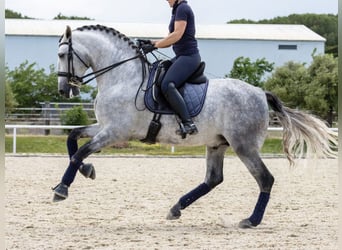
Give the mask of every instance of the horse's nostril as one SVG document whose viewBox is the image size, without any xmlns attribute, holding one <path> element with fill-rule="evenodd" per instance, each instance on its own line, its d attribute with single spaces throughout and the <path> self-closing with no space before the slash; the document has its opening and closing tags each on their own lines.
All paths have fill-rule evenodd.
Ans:
<svg viewBox="0 0 342 250">
<path fill-rule="evenodd" d="M 65 95 L 64 90 L 59 90 L 59 94 L 62 95 L 64 95 L 64 93 Z"/>
</svg>

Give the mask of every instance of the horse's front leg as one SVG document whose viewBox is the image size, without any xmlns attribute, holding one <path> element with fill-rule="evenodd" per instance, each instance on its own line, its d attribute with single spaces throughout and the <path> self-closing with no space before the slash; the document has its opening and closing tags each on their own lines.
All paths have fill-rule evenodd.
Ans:
<svg viewBox="0 0 342 250">
<path fill-rule="evenodd" d="M 91 178 L 95 178 L 95 170 L 91 164 L 83 164 L 83 160 L 93 153 L 98 151 L 102 148 L 110 144 L 111 140 L 108 132 L 104 130 L 98 133 L 88 142 L 78 149 L 77 146 L 77 139 L 82 135 L 91 135 L 99 127 L 95 126 L 90 127 L 85 127 L 80 129 L 73 132 L 69 135 L 67 143 L 70 160 L 69 165 L 64 174 L 61 181 L 54 189 L 54 196 L 53 201 L 60 201 L 66 199 L 68 196 L 68 189 L 74 180 L 78 169 L 84 175 Z"/>
<path fill-rule="evenodd" d="M 205 181 L 197 187 L 179 199 L 179 200 L 170 210 L 168 216 L 167 214 L 167 219 L 171 220 L 178 219 L 181 215 L 181 211 L 187 207 L 195 201 L 206 194 L 219 184 L 223 182 L 223 165 L 224 155 L 228 146 L 226 145 L 222 145 L 218 147 L 207 147 L 207 154 L 206 158 L 207 164 L 207 170 L 206 174 Z"/>
<path fill-rule="evenodd" d="M 98 133 L 99 129 L 99 124 L 95 124 L 90 126 L 73 129 L 69 135 L 67 139 L 67 147 L 70 161 L 76 152 L 77 152 L 78 148 L 78 143 L 77 141 L 81 138 L 87 138 L 95 136 Z M 79 168 L 79 171 L 87 178 L 95 179 L 96 175 L 95 173 L 95 169 L 91 163 L 84 163 L 82 162 Z"/>
</svg>

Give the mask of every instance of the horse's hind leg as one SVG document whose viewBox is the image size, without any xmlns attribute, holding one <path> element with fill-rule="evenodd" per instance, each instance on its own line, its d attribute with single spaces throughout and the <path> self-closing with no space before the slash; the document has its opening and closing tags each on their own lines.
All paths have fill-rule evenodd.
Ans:
<svg viewBox="0 0 342 250">
<path fill-rule="evenodd" d="M 222 145 L 218 147 L 207 147 L 207 170 L 206 174 L 205 181 L 197 187 L 179 199 L 179 201 L 171 208 L 169 213 L 167 219 L 173 220 L 174 219 L 178 219 L 181 215 L 181 210 L 187 207 L 195 201 L 206 194 L 223 181 L 223 165 L 224 155 L 226 150 L 228 146 L 226 145 Z"/>
<path fill-rule="evenodd" d="M 242 220 L 239 224 L 239 228 L 251 228 L 255 227 L 261 223 L 265 210 L 269 200 L 271 190 L 274 182 L 274 178 L 268 170 L 262 160 L 257 150 L 250 150 L 251 145 L 241 146 L 235 150 L 237 154 L 242 161 L 247 167 L 249 171 L 253 176 L 256 180 L 259 186 L 260 192 L 258 200 L 254 210 L 252 214 L 249 218 Z"/>
</svg>

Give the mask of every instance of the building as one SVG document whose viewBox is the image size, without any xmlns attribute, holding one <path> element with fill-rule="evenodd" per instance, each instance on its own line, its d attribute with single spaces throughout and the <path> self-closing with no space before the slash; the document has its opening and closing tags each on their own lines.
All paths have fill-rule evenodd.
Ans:
<svg viewBox="0 0 342 250">
<path fill-rule="evenodd" d="M 289 61 L 293 61 L 310 64 L 312 60 L 312 53 L 320 54 L 324 53 L 325 39 L 312 31 L 303 25 L 274 25 L 252 24 L 226 24 L 222 25 L 197 25 L 197 36 L 202 57 L 202 60 L 206 62 L 206 73 L 209 78 L 218 78 L 223 77 L 231 71 L 234 60 L 239 56 L 248 57 L 252 60 L 264 58 L 269 62 L 274 63 L 275 67 L 280 66 Z M 109 23 L 92 21 L 58 20 L 51 21 L 41 20 L 15 19 L 5 19 L 5 57 L 6 65 L 11 69 L 19 65 L 26 60 L 31 63 L 36 62 L 38 66 L 47 69 L 52 64 L 56 64 L 57 60 L 58 41 L 64 31 L 67 24 L 73 29 L 86 25 L 95 24 L 99 24 L 114 28 L 129 37 L 134 38 L 157 39 L 163 37 L 168 33 L 166 24 Z M 169 57 L 173 55 L 171 49 L 162 49 L 161 52 Z"/>
</svg>

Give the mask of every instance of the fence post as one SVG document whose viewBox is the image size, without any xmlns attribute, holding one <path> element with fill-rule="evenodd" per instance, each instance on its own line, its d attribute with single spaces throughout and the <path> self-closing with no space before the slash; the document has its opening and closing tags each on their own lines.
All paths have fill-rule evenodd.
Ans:
<svg viewBox="0 0 342 250">
<path fill-rule="evenodd" d="M 45 125 L 50 125 L 50 101 L 49 103 L 48 101 L 44 103 L 44 111 Z M 50 133 L 50 129 L 45 129 L 45 135 L 49 135 Z"/>
<path fill-rule="evenodd" d="M 17 131 L 15 126 L 13 129 L 13 154 L 16 154 L 16 137 Z"/>
</svg>

